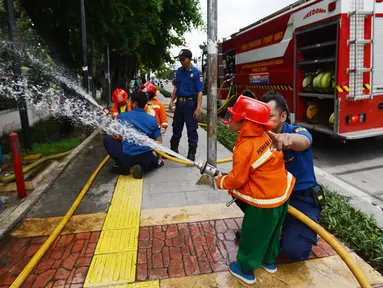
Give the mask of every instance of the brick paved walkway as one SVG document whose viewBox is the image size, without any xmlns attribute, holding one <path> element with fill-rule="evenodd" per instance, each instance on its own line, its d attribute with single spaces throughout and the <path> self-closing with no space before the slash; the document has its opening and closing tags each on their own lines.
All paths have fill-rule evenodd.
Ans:
<svg viewBox="0 0 383 288">
<path fill-rule="evenodd" d="M 82 287 L 94 253 L 100 232 L 93 232 L 91 233 L 82 233 L 63 235 L 59 236 L 29 276 L 21 287 L 25 288 L 30 287 L 36 288 L 41 287 L 53 287 L 76 288 Z M 9 287 L 43 243 L 48 237 L 35 237 L 31 238 L 10 238 L 5 245 L 0 248 L 0 283 L 7 286 L 0 286 L 1 288 Z"/>
<path fill-rule="evenodd" d="M 142 227 L 139 236 L 139 250 L 137 264 L 137 279 L 138 281 L 179 277 L 193 275 L 207 274 L 212 272 L 227 271 L 229 263 L 236 260 L 236 256 L 238 248 L 235 238 L 235 232 L 238 231 L 242 224 L 242 218 L 231 219 L 184 224 Z M 319 239 L 318 246 L 314 246 L 312 252 L 311 259 L 331 256 L 336 254 L 334 250 L 323 240 Z M 282 259 L 279 259 L 278 263 L 287 262 Z"/>
</svg>

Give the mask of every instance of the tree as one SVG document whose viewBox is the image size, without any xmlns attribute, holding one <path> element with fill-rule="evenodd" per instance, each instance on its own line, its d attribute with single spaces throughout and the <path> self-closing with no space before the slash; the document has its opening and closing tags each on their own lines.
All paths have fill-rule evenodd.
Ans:
<svg viewBox="0 0 383 288">
<path fill-rule="evenodd" d="M 184 41 L 183 34 L 195 27 L 202 27 L 203 23 L 200 13 L 199 0 L 153 0 L 149 1 L 135 0 L 112 0 L 108 1 L 96 0 L 89 0 L 85 2 L 86 10 L 87 40 L 89 44 L 94 39 L 96 63 L 99 78 L 102 78 L 105 62 L 103 58 L 106 44 L 110 46 L 110 55 L 112 90 L 117 87 L 125 88 L 129 80 L 133 78 L 139 68 L 143 66 L 156 71 L 166 62 L 172 61 L 169 49 L 172 45 L 182 45 Z M 80 22 L 80 5 L 78 0 L 18 0 L 34 24 L 38 33 L 52 45 L 52 54 L 70 67 L 80 73 L 81 61 Z"/>
<path fill-rule="evenodd" d="M 165 66 L 160 69 L 162 70 L 160 70 L 155 73 L 157 78 L 162 79 L 166 79 L 173 80 L 176 72 L 177 71 L 168 67 Z"/>
</svg>

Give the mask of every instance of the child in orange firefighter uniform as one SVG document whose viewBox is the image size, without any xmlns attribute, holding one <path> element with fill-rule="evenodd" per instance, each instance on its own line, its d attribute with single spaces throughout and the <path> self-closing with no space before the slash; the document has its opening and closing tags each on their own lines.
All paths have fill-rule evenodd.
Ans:
<svg viewBox="0 0 383 288">
<path fill-rule="evenodd" d="M 151 84 L 148 84 L 145 90 L 147 94 L 148 98 L 148 102 L 146 106 L 145 107 L 145 111 L 155 117 L 162 134 L 166 133 L 165 132 L 168 127 L 168 122 L 165 108 L 162 102 L 157 99 L 156 96 L 157 90 L 155 86 L 149 82 Z"/>
<path fill-rule="evenodd" d="M 256 280 L 253 270 L 261 266 L 270 273 L 276 273 L 275 262 L 279 252 L 278 246 L 281 228 L 288 208 L 288 200 L 295 183 L 295 178 L 285 170 L 282 151 L 270 151 L 272 141 L 266 131 L 276 125 L 269 120 L 270 112 L 269 107 L 260 101 L 241 95 L 233 106 L 228 109 L 227 115 L 222 122 L 230 127 L 233 132 L 239 132 L 233 152 L 233 169 L 226 175 L 219 174 L 216 182 L 219 189 L 229 190 L 229 194 L 247 203 L 239 243 L 239 248 L 237 256 L 237 262 L 230 263 L 229 269 L 232 274 L 248 284 L 254 284 Z"/>
<path fill-rule="evenodd" d="M 111 108 L 109 112 L 116 120 L 120 113 L 125 112 L 131 111 L 131 107 L 128 94 L 125 90 L 118 88 L 113 91 L 112 96 L 112 101 L 113 103 Z M 113 139 L 121 141 L 123 137 L 114 135 Z"/>
<path fill-rule="evenodd" d="M 112 95 L 112 99 L 113 103 L 110 112 L 116 119 L 120 113 L 124 112 L 131 111 L 131 108 L 129 100 L 128 102 L 129 97 L 126 91 L 122 89 L 118 88 L 113 91 Z"/>
</svg>

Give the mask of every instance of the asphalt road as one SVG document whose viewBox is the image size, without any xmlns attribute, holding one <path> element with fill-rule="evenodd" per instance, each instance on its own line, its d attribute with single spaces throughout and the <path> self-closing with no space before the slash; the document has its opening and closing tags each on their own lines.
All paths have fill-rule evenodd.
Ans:
<svg viewBox="0 0 383 288">
<path fill-rule="evenodd" d="M 326 135 L 318 134 L 313 134 L 314 139 L 313 150 L 314 164 L 318 167 L 363 191 L 377 199 L 383 201 L 383 137 L 377 137 L 351 141 L 343 143 Z M 168 84 L 164 84 L 164 88 L 169 91 L 173 91 L 173 86 L 170 81 Z"/>
</svg>

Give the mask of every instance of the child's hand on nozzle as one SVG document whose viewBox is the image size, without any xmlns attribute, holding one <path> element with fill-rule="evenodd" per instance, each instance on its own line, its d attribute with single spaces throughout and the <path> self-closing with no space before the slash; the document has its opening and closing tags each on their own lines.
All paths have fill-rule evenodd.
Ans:
<svg viewBox="0 0 383 288">
<path fill-rule="evenodd" d="M 267 133 L 273 141 L 270 148 L 271 152 L 275 150 L 276 148 L 279 152 L 280 151 L 284 149 L 289 149 L 289 148 L 292 144 L 291 134 L 276 134 L 271 131 L 267 131 Z"/>
</svg>

